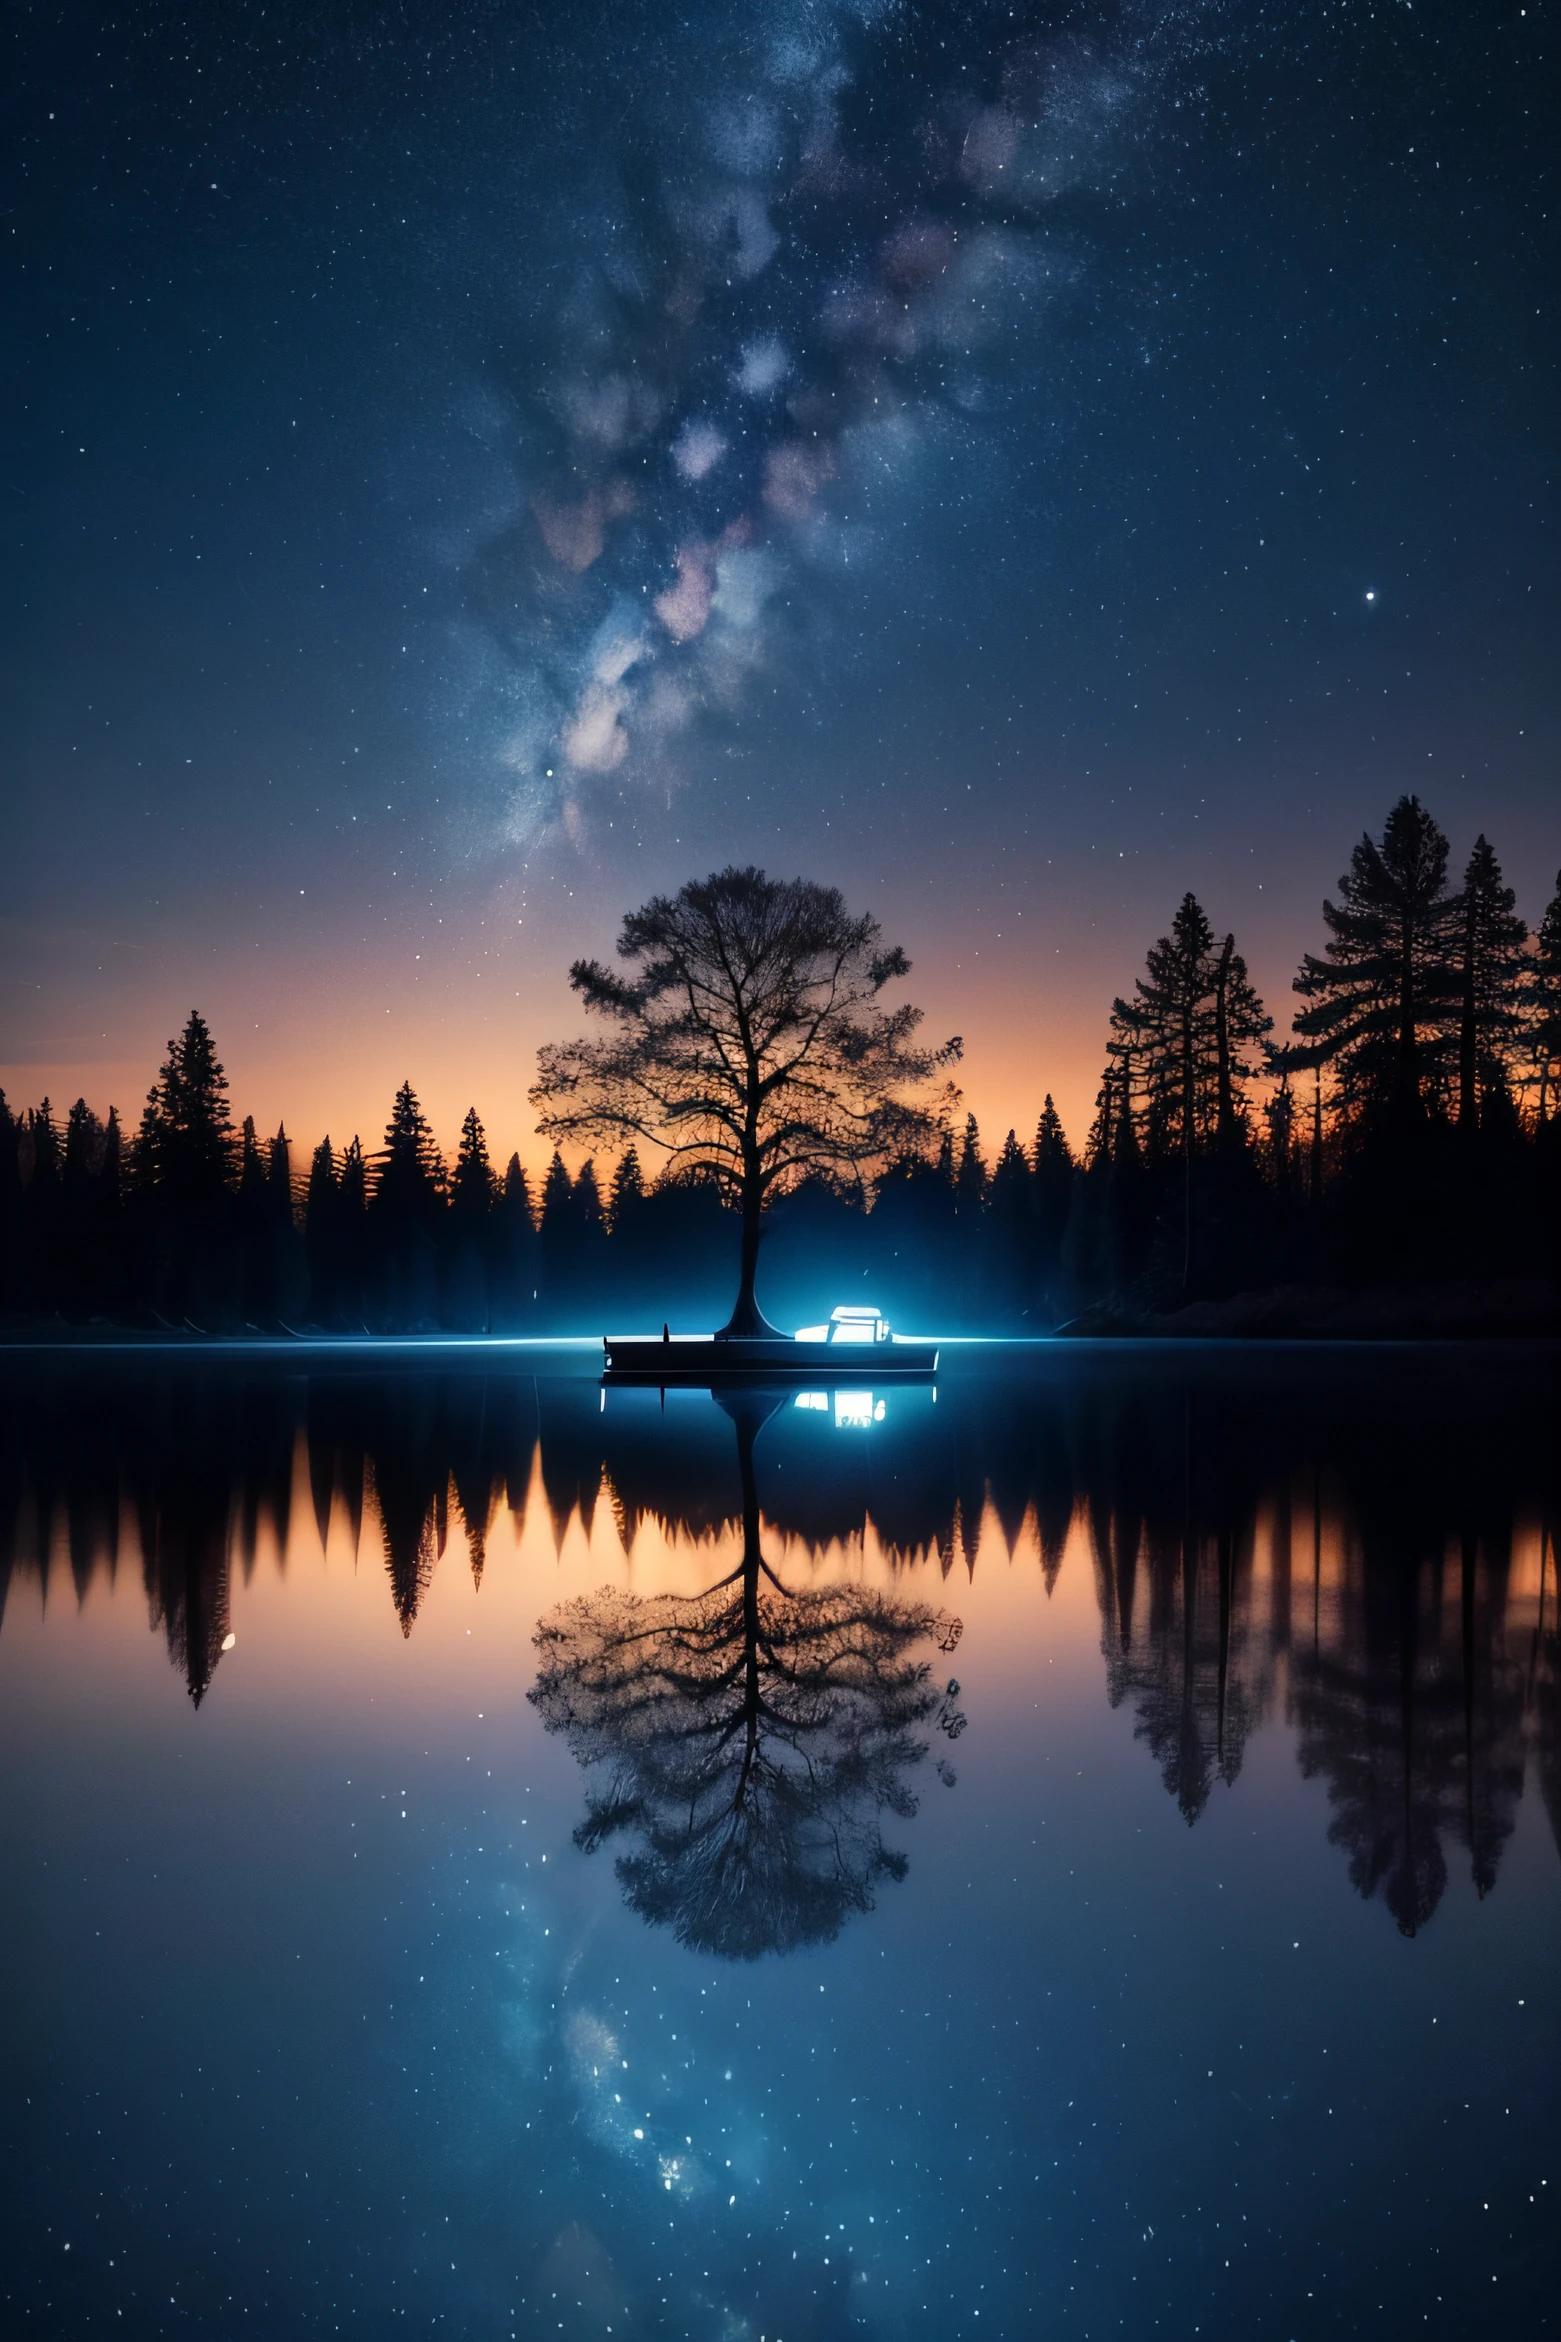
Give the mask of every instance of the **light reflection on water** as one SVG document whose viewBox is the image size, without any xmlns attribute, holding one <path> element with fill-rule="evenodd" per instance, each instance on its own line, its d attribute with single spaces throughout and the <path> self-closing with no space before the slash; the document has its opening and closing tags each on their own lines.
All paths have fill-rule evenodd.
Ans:
<svg viewBox="0 0 1561 2342">
<path fill-rule="evenodd" d="M 378 2326 L 404 2314 L 455 2332 L 812 2334 L 1134 2329 L 1318 2334 L 1358 2315 L 1460 2334 L 1498 2283 L 1506 2315 L 1548 2315 L 1561 1860 L 1553 1360 L 1408 1354 L 1149 1358 L 962 1354 L 937 1391 L 791 1393 L 774 1402 L 599 1389 L 578 1367 L 296 1371 L 55 1362 L 7 1372 L 0 1446 L 0 1744 L 6 1763 L 5 2298 L 39 2330 Z"/>
</svg>

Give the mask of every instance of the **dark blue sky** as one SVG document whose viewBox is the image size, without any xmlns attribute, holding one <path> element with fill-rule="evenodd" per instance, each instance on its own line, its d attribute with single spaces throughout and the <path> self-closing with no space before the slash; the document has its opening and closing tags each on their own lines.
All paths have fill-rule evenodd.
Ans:
<svg viewBox="0 0 1561 2342">
<path fill-rule="evenodd" d="M 1558 864 L 1554 82 L 1543 6 L 712 7 L 17 8 L 5 34 L 5 907 L 0 1082 L 134 1111 L 167 1033 L 195 1000 L 212 1014 L 240 1104 L 307 1134 L 378 1126 L 393 1081 L 411 1073 L 446 1139 L 472 1096 L 505 1147 L 524 1138 L 531 1048 L 571 1020 L 562 969 L 647 891 L 732 857 L 839 879 L 906 943 L 934 1025 L 967 1033 L 967 1088 L 985 1123 L 1028 1122 L 1051 1086 L 1079 1136 L 1108 1004 L 1189 884 L 1240 940 L 1283 1025 L 1289 975 L 1358 831 L 1418 787 L 1463 853 L 1485 827 L 1534 919 Z"/>
</svg>

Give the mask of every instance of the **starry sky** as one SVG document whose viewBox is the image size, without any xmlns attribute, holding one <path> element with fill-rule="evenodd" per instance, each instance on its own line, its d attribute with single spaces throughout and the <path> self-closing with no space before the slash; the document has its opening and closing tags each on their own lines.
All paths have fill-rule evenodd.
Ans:
<svg viewBox="0 0 1561 2342">
<path fill-rule="evenodd" d="M 964 1088 L 991 1145 L 1054 1091 L 1076 1141 L 1087 1123 L 1108 1008 L 1189 886 L 1236 936 L 1283 1027 L 1290 976 L 1355 838 L 1406 787 L 1423 793 L 1462 855 L 1483 827 L 1535 920 L 1558 866 L 1554 78 L 1547 5 L 1134 0 L 1106 7 L 771 0 L 569 6 L 242 0 L 200 12 L 19 6 L 3 34 L 3 631 L 0 635 L 0 1080 L 14 1103 L 78 1095 L 133 1120 L 166 1038 L 194 1003 L 211 1018 L 239 1109 L 305 1140 L 379 1134 L 394 1084 L 410 1074 L 447 1145 L 474 1100 L 498 1149 L 540 1158 L 525 1099 L 537 1042 L 576 1029 L 567 962 L 608 948 L 625 908 L 729 859 L 835 880 L 907 947 L 931 1030 L 965 1034 Z"/>
</svg>

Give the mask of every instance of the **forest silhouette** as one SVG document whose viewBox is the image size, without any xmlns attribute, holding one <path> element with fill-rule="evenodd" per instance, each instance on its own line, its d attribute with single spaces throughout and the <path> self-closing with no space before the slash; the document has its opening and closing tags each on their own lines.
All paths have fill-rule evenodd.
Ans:
<svg viewBox="0 0 1561 2342">
<path fill-rule="evenodd" d="M 1360 1357 L 1325 1378 L 1174 1354 L 1156 1369 L 1073 1353 L 1046 1376 L 953 1382 L 938 1398 L 899 1392 L 869 1431 L 789 1399 L 746 1455 L 729 1416 L 697 1394 L 663 1414 L 654 1391 L 601 1395 L 595 1383 L 481 1372 L 291 1375 L 167 1362 L 128 1378 L 105 1359 L 9 1374 L 0 1418 L 0 1623 L 24 1583 L 46 1602 L 84 1597 L 96 1574 L 139 1568 L 152 1622 L 196 1705 L 209 1697 L 231 1622 L 232 1575 L 249 1576 L 266 1537 L 284 1553 L 339 1526 L 365 1561 L 377 1549 L 400 1630 L 410 1637 L 435 1571 L 459 1558 L 482 1586 L 495 1517 L 507 1510 L 518 1533 L 539 1504 L 555 1546 L 605 1506 L 626 1552 L 645 1526 L 738 1559 L 708 1573 L 703 1594 L 641 1601 L 614 1589 L 541 1622 L 536 1706 L 587 1767 L 586 1843 L 621 1838 L 629 1900 L 691 1942 L 741 1955 L 831 1934 L 892 1870 L 877 1833 L 881 1814 L 900 1812 L 924 1742 L 954 1708 L 917 1669 L 950 1635 L 953 1587 L 977 1568 L 1028 1558 L 1046 1598 L 1065 1559 L 1093 1572 L 1105 1686 L 1190 1827 L 1240 1778 L 1250 1735 L 1275 1714 L 1288 1721 L 1301 1770 L 1326 1786 L 1330 1831 L 1354 1886 L 1410 1934 L 1428 1923 L 1456 1867 L 1485 1895 L 1496 1886 L 1533 1746 L 1539 1787 L 1561 1848 L 1561 1640 L 1557 1630 L 1555 1374 L 1515 1355 L 1475 1376 L 1401 1362 L 1391 1379 Z M 786 1594 L 797 1560 L 865 1547 L 884 1557 L 887 1584 L 828 1577 Z M 1539 1597 L 1513 1595 L 1514 1546 L 1539 1537 Z M 751 1723 L 759 1821 L 735 1800 Z M 294 1518 L 294 1490 L 307 1487 L 312 1520 Z"/>
<path fill-rule="evenodd" d="M 1448 842 L 1417 798 L 1403 797 L 1376 838 L 1363 834 L 1323 915 L 1323 948 L 1301 959 L 1292 1034 L 1279 1041 L 1237 944 L 1189 893 L 1113 1008 L 1093 1125 L 1076 1151 L 1049 1099 L 1028 1144 L 1012 1129 L 992 1156 L 953 1087 L 919 1104 L 895 1088 L 951 1064 L 959 1044 L 920 1049 L 912 1010 L 879 1011 L 876 990 L 909 970 L 830 890 L 729 871 L 631 915 L 620 941 L 624 975 L 581 962 L 576 989 L 620 1027 L 612 1042 L 545 1049 L 535 1097 L 552 1136 L 614 1143 L 613 1159 L 569 1168 L 556 1150 L 536 1192 L 518 1156 L 496 1167 L 474 1107 L 446 1164 L 409 1080 L 396 1093 L 379 1147 L 323 1140 L 304 1164 L 286 1136 L 235 1125 L 213 1035 L 197 1012 L 172 1041 L 133 1134 L 78 1100 L 60 1126 L 49 1099 L 17 1114 L 0 1095 L 0 1308 L 15 1326 L 98 1321 L 155 1329 L 542 1335 L 720 1323 L 736 1289 L 793 1322 L 860 1295 L 924 1331 L 1040 1332 L 1066 1321 L 1091 1330 L 1160 1322 L 1221 1330 L 1216 1308 L 1237 1294 L 1278 1296 L 1243 1329 L 1281 1331 L 1317 1320 L 1317 1297 L 1455 1287 L 1476 1294 L 1435 1323 L 1551 1325 L 1561 1258 L 1561 1135 L 1554 1085 L 1561 1040 L 1561 883 L 1532 934 L 1483 835 L 1453 884 Z M 657 1008 L 675 912 L 745 886 L 792 918 L 793 962 L 811 982 L 831 949 L 851 976 L 850 1017 L 824 1029 L 830 1074 L 742 1179 L 720 1147 L 686 1135 L 701 1066 Z M 657 1156 L 628 1088 L 654 1078 L 666 1141 Z M 799 981 L 776 1029 L 794 1031 L 809 994 Z"/>
</svg>

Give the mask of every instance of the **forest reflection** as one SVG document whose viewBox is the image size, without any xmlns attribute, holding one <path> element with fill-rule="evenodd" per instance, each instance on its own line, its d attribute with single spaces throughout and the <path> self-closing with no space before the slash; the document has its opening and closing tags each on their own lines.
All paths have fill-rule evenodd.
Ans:
<svg viewBox="0 0 1561 2342">
<path fill-rule="evenodd" d="M 881 1814 L 906 1810 L 933 1734 L 958 1714 L 930 1667 L 954 1627 L 952 1581 L 996 1565 L 1034 1568 L 1043 1600 L 1064 1566 L 1093 1570 L 1107 1700 L 1123 1711 L 1189 1826 L 1240 1773 L 1250 1736 L 1271 1716 L 1288 1723 L 1302 1773 L 1323 1783 L 1349 1880 L 1410 1935 L 1432 1918 L 1455 1866 L 1485 1895 L 1496 1887 L 1530 1764 L 1561 1844 L 1561 1651 L 1557 1638 L 1555 1366 L 1535 1359 L 1417 1364 L 1405 1354 L 1352 1366 L 1099 1362 L 890 1396 L 877 1418 L 827 1392 L 765 1403 L 765 1426 L 698 1396 L 680 1402 L 503 1372 L 302 1373 L 42 1366 L 0 1391 L 0 1622 L 25 1583 L 46 1602 L 133 1569 L 192 1701 L 209 1695 L 230 1630 L 233 1581 L 251 1574 L 263 1541 L 324 1540 L 338 1507 L 362 1556 L 377 1550 L 404 1635 L 453 1542 L 480 1583 L 500 1514 L 519 1532 L 539 1505 L 556 1546 L 605 1507 L 626 1555 L 647 1525 L 726 1557 L 688 1596 L 608 1594 L 552 1612 L 538 1626 L 534 1704 L 586 1767 L 585 1845 L 616 1839 L 628 1899 L 694 1944 L 742 1953 L 831 1935 L 895 1866 L 877 1834 Z"/>
</svg>

